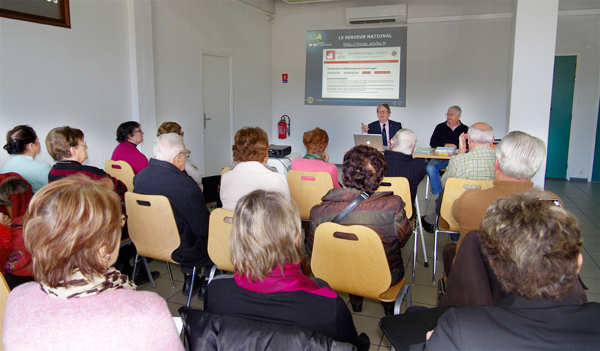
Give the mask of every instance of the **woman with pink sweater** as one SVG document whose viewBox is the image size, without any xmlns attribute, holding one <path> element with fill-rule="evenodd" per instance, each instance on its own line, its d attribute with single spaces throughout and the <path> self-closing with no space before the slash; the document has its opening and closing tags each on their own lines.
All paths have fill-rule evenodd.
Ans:
<svg viewBox="0 0 600 351">
<path fill-rule="evenodd" d="M 307 151 L 306 155 L 302 158 L 294 159 L 291 164 L 291 169 L 295 170 L 311 172 L 327 172 L 332 176 L 333 188 L 341 188 L 338 181 L 338 174 L 337 165 L 329 163 L 328 164 L 329 156 L 325 151 L 329 140 L 327 132 L 317 127 L 313 130 L 304 133 L 303 138 L 303 142 Z"/>
<path fill-rule="evenodd" d="M 26 283 L 15 288 L 9 295 L 5 312 L 3 342 L 5 350 L 184 350 L 165 300 L 153 292 L 137 292 L 135 284 L 112 267 L 118 255 L 122 222 L 120 199 L 115 192 L 105 189 L 102 184 L 81 174 L 76 174 L 54 182 L 42 188 L 32 199 L 25 217 L 24 234 L 25 243 L 32 255 L 35 282 Z"/>
</svg>

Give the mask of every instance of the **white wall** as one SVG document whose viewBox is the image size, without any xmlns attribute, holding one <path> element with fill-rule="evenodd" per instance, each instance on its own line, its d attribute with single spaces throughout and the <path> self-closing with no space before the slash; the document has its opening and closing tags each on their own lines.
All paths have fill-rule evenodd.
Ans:
<svg viewBox="0 0 600 351">
<path fill-rule="evenodd" d="M 191 159 L 201 169 L 203 165 L 203 134 L 202 79 L 202 50 L 231 55 L 233 64 L 233 132 L 245 126 L 259 126 L 270 134 L 271 128 L 271 23 L 267 21 L 264 12 L 248 5 L 235 1 L 164 1 L 153 1 L 153 25 L 157 126 L 166 121 L 175 121 L 181 124 L 185 132 L 184 140 L 188 149 L 192 151 Z"/>
<path fill-rule="evenodd" d="M 582 178 L 591 180 L 593 168 L 594 147 L 596 138 L 596 131 L 600 91 L 600 16 L 595 15 L 587 16 L 560 16 L 558 21 L 556 55 L 578 55 L 578 61 L 577 76 L 575 86 L 569 157 L 568 178 Z"/>
<path fill-rule="evenodd" d="M 100 1 L 70 0 L 71 29 L 0 18 L 0 145 L 4 145 L 4 134 L 17 124 L 30 124 L 43 142 L 50 128 L 66 125 L 82 129 L 88 146 L 88 164 L 102 168 L 116 146 L 115 131 L 120 122 L 139 119 L 146 134 L 142 150 L 150 158 L 156 133 L 154 126 L 168 120 L 178 121 L 184 127 L 186 145 L 192 152 L 193 161 L 201 168 L 203 164 L 201 50 L 207 50 L 231 53 L 233 58 L 233 73 L 234 131 L 246 125 L 259 126 L 271 133 L 271 26 L 262 11 L 234 0 L 153 1 L 149 6 L 128 6 L 127 1 Z M 146 77 L 137 78 L 147 67 L 149 57 L 154 63 L 153 89 L 136 85 Z M 148 46 L 141 50 L 130 49 L 130 40 Z M 53 164 L 44 147 L 38 159 Z M 142 105 L 156 100 L 156 117 L 153 108 L 137 108 Z M 7 152 L 0 152 L 0 166 L 9 158 Z M 148 24 L 152 32 L 144 34 L 144 24 Z M 152 111 L 151 124 L 144 112 Z M 139 21 L 137 27 L 131 21 Z"/>
<path fill-rule="evenodd" d="M 29 124 L 35 129 L 42 144 L 42 152 L 37 158 L 52 164 L 52 160 L 45 150 L 44 139 L 51 128 L 66 125 L 83 130 L 88 147 L 89 164 L 103 168 L 104 161 L 109 158 L 116 144 L 115 133 L 118 124 L 129 119 L 131 114 L 131 97 L 128 54 L 127 21 L 126 3 L 117 1 L 70 1 L 71 29 L 0 18 L 0 144 L 4 146 L 6 132 L 19 124 Z M 0 164 L 4 164 L 9 156 L 3 149 L 0 153 Z"/>
<path fill-rule="evenodd" d="M 392 107 L 391 119 L 402 123 L 403 127 L 411 129 L 418 135 L 418 146 L 427 146 L 435 125 L 444 121 L 447 108 L 456 104 L 463 108 L 462 121 L 468 125 L 481 121 L 489 123 L 495 130 L 497 137 L 506 134 L 507 96 L 511 19 L 488 20 L 408 24 L 407 61 L 407 84 L 406 107 Z M 330 142 L 327 150 L 333 162 L 341 164 L 344 152 L 354 145 L 352 134 L 360 132 L 360 124 L 376 120 L 376 107 L 348 106 L 313 106 L 304 104 L 305 54 L 306 30 L 365 28 L 361 26 L 346 27 L 345 22 L 344 2 L 327 4 L 317 4 L 298 7 L 281 5 L 277 8 L 276 22 L 273 27 L 273 132 L 276 133 L 276 124 L 282 114 L 288 114 L 292 121 L 292 134 L 289 140 L 277 141 L 282 144 L 291 144 L 293 151 L 303 153 L 302 134 L 306 131 L 318 126 L 328 131 Z M 289 83 L 281 84 L 281 73 L 289 73 Z M 416 4 L 409 4 L 408 11 L 410 17 Z M 314 11 L 305 11 L 312 5 Z"/>
<path fill-rule="evenodd" d="M 442 6 L 437 2 L 408 2 L 407 87 L 406 108 L 393 108 L 391 117 L 417 133 L 419 146 L 426 146 L 436 124 L 443 121 L 447 107 L 456 103 L 463 108 L 462 122 L 469 125 L 481 121 L 489 123 L 494 129 L 497 137 L 503 137 L 507 132 L 511 38 L 511 18 L 501 18 L 448 22 L 443 16 L 481 15 L 512 12 L 510 2 L 458 2 Z M 344 151 L 353 146 L 352 134 L 360 131 L 360 122 L 370 122 L 376 120 L 375 107 L 316 106 L 304 105 L 305 53 L 305 38 L 307 30 L 315 30 L 363 28 L 362 26 L 345 26 L 345 7 L 366 6 L 365 2 L 345 1 L 298 6 L 279 3 L 273 27 L 273 136 L 281 115 L 288 114 L 292 120 L 292 136 L 286 140 L 275 140 L 275 143 L 292 145 L 293 151 L 303 153 L 302 133 L 318 126 L 328 131 L 330 139 L 328 151 L 333 162 L 341 163 Z M 569 177 L 586 178 L 591 177 L 595 128 L 598 111 L 599 53 L 600 15 L 559 17 L 556 53 L 575 52 L 581 55 L 574 107 L 574 125 L 571 141 Z M 289 73 L 289 83 L 281 84 L 281 73 Z M 581 2 L 584 9 L 591 4 Z"/>
</svg>

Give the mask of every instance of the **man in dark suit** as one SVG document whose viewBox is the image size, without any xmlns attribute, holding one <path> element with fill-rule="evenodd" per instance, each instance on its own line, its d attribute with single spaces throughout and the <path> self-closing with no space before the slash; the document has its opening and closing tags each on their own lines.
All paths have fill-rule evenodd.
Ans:
<svg viewBox="0 0 600 351">
<path fill-rule="evenodd" d="M 374 134 L 381 134 L 382 136 L 383 146 L 389 146 L 388 142 L 402 127 L 401 123 L 390 120 L 389 121 L 389 117 L 391 113 L 390 108 L 388 104 L 380 104 L 377 108 L 378 121 L 372 122 L 368 126 L 361 123 L 361 128 L 363 133 Z"/>
<path fill-rule="evenodd" d="M 529 350 L 533 349 L 556 350 L 574 349 L 579 350 L 597 350 L 600 343 L 600 304 L 594 302 L 581 304 L 570 295 L 578 282 L 578 274 L 583 262 L 582 253 L 581 224 L 573 214 L 562 209 L 555 200 L 547 198 L 547 194 L 539 189 L 533 188 L 523 193 L 518 193 L 499 198 L 489 209 L 483 220 L 479 234 L 482 250 L 507 297 L 492 306 L 473 306 L 452 308 L 439 318 L 438 323 L 425 344 L 411 345 L 410 350 L 424 349 L 431 350 Z"/>
</svg>

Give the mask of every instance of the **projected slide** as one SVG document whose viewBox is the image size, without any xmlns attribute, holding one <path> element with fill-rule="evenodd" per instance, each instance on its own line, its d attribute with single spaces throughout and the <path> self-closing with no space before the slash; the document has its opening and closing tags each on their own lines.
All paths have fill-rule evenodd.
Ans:
<svg viewBox="0 0 600 351">
<path fill-rule="evenodd" d="M 393 28 L 350 30 L 308 31 L 307 36 L 307 50 L 305 104 L 310 105 L 378 105 L 383 102 L 395 106 L 405 106 L 406 46 L 406 28 Z"/>
</svg>

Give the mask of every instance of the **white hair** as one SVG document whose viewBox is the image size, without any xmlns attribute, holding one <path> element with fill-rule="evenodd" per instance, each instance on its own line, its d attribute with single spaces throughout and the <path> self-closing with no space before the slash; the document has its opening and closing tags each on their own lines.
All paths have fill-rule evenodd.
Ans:
<svg viewBox="0 0 600 351">
<path fill-rule="evenodd" d="M 462 113 L 462 111 L 460 107 L 456 105 L 454 105 L 450 107 L 449 106 L 448 111 L 453 110 L 454 110 L 457 115 L 461 115 Z"/>
<path fill-rule="evenodd" d="M 408 129 L 401 129 L 396 133 L 392 139 L 393 141 L 393 146 L 392 151 L 399 152 L 408 155 L 412 155 L 415 146 L 417 142 L 417 136 L 412 130 Z"/>
<path fill-rule="evenodd" d="M 484 129 L 478 128 L 477 123 L 469 128 L 468 132 L 471 142 L 478 144 L 489 144 L 493 142 L 494 138 L 494 132 L 492 127 L 488 125 L 489 129 Z"/>
<path fill-rule="evenodd" d="M 158 160 L 167 162 L 172 163 L 179 153 L 185 152 L 185 148 L 183 142 L 183 138 L 179 135 L 175 133 L 165 133 L 167 134 L 162 134 L 155 139 L 154 146 L 154 153 L 153 157 Z"/>
<path fill-rule="evenodd" d="M 541 139 L 530 135 L 521 131 L 512 131 L 506 135 L 496 147 L 496 157 L 499 162 L 499 169 L 506 175 L 518 179 L 524 178 L 531 179 L 541 167 L 542 163 L 546 156 L 546 145 Z"/>
</svg>

